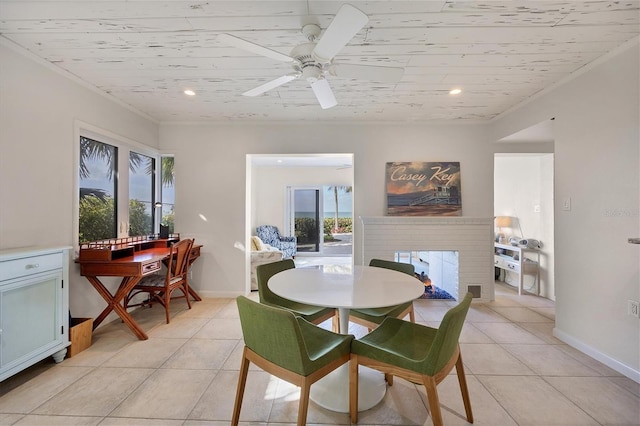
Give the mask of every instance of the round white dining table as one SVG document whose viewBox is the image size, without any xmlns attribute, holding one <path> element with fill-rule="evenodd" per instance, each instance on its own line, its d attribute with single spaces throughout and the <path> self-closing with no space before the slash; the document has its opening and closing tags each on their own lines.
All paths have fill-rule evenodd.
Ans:
<svg viewBox="0 0 640 426">
<path fill-rule="evenodd" d="M 419 298 L 424 292 L 424 284 L 414 277 L 400 272 L 378 267 L 352 265 L 324 265 L 319 267 L 295 268 L 283 271 L 272 276 L 267 284 L 274 293 L 289 300 L 318 306 L 337 308 L 339 312 L 340 333 L 348 334 L 349 310 L 355 308 L 376 308 L 397 305 Z M 345 364 L 311 386 L 310 399 L 324 408 L 343 413 L 349 412 L 348 377 L 348 365 Z M 364 411 L 378 404 L 385 395 L 386 387 L 383 374 L 365 367 L 359 367 L 359 410 Z"/>
</svg>

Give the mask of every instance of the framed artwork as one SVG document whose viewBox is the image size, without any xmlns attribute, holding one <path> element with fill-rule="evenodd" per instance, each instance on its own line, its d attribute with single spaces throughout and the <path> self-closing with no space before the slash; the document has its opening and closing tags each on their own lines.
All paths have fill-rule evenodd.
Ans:
<svg viewBox="0 0 640 426">
<path fill-rule="evenodd" d="M 386 164 L 387 215 L 392 216 L 461 216 L 460 162 L 391 162 Z"/>
</svg>

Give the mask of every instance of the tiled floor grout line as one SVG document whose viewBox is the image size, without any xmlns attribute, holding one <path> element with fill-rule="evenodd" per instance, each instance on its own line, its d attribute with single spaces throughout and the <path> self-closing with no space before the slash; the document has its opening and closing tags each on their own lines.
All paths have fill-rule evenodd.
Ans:
<svg viewBox="0 0 640 426">
<path fill-rule="evenodd" d="M 616 394 L 621 395 L 623 400 L 640 402 L 638 395 L 634 393 L 635 388 L 612 370 L 605 368 L 576 352 L 563 342 L 553 339 L 548 326 L 536 324 L 555 324 L 555 319 L 552 314 L 553 304 L 541 300 L 529 298 L 537 296 L 523 296 L 521 300 L 513 293 L 513 289 L 503 288 L 496 284 L 497 302 L 471 304 L 476 311 L 473 318 L 481 321 L 467 319 L 466 323 L 473 327 L 468 328 L 468 342 L 461 341 L 468 349 L 476 344 L 480 353 L 493 354 L 500 348 L 500 356 L 512 358 L 516 361 L 510 370 L 500 372 L 498 367 L 486 363 L 491 361 L 478 356 L 466 358 L 464 349 L 462 354 L 468 379 L 471 378 L 480 387 L 475 390 L 486 394 L 486 398 L 490 398 L 496 410 L 501 410 L 504 421 L 508 419 L 515 424 L 517 418 L 523 419 L 522 414 L 535 409 L 525 406 L 519 407 L 504 394 L 504 390 L 516 384 L 538 382 L 561 395 L 564 405 L 572 407 L 566 415 L 579 416 L 586 422 L 590 421 L 601 424 L 596 417 L 599 413 L 580 403 L 582 394 L 577 394 L 568 386 L 577 380 L 581 383 L 602 383 L 602 389 L 618 389 Z M 195 308 L 199 310 L 187 315 L 181 323 L 188 326 L 183 329 L 169 329 L 168 332 L 160 329 L 164 325 L 164 315 L 159 318 L 143 316 L 149 334 L 158 331 L 158 337 L 169 340 L 175 338 L 184 340 L 178 346 L 162 346 L 167 356 L 159 364 L 152 367 L 153 371 L 147 376 L 105 416 L 92 416 L 99 423 L 115 423 L 122 424 L 129 419 L 134 423 L 136 418 L 149 422 L 165 420 L 133 415 L 131 418 L 123 415 L 136 412 L 131 410 L 132 406 L 120 411 L 119 417 L 110 417 L 136 392 L 157 374 L 163 370 L 184 368 L 177 364 L 170 368 L 169 363 L 187 350 L 186 346 L 191 342 L 201 348 L 206 348 L 208 343 L 194 343 L 200 339 L 205 340 L 220 341 L 219 355 L 212 359 L 216 368 L 201 368 L 211 373 L 211 378 L 206 384 L 201 394 L 194 394 L 194 399 L 188 401 L 194 405 L 184 417 L 174 422 L 178 424 L 226 424 L 231 416 L 231 408 L 208 410 L 202 407 L 207 403 L 216 405 L 216 400 L 210 401 L 205 399 L 214 395 L 216 380 L 230 381 L 230 374 L 237 374 L 239 366 L 230 363 L 237 358 L 239 348 L 242 344 L 242 338 L 230 338 L 221 336 L 233 336 L 236 332 L 235 328 L 230 334 L 229 330 L 216 329 L 216 326 L 230 324 L 236 327 L 235 322 L 238 318 L 233 311 L 235 302 L 233 298 L 215 299 L 211 307 L 207 306 L 208 301 Z M 66 369 L 71 374 L 77 374 L 81 370 L 70 370 L 77 367 L 83 367 L 87 370 L 54 394 L 48 396 L 41 401 L 33 400 L 39 404 L 28 413 L 15 413 L 19 418 L 10 420 L 11 424 L 15 422 L 28 422 L 32 424 L 39 418 L 33 413 L 44 407 L 43 412 L 56 412 L 52 408 L 51 400 L 64 394 L 68 400 L 68 390 L 80 381 L 102 369 L 102 377 L 108 376 L 104 370 L 113 368 L 121 370 L 128 368 L 134 369 L 139 367 L 119 367 L 116 357 L 129 349 L 139 357 L 143 351 L 131 349 L 137 342 L 128 336 L 121 338 L 121 332 L 126 334 L 128 328 L 115 324 L 113 328 L 104 332 L 99 338 L 106 338 L 102 342 L 107 349 L 104 356 L 98 356 L 92 363 L 91 358 L 79 358 L 77 364 L 57 365 L 45 368 L 43 372 L 53 368 Z M 366 422 L 358 423 L 363 426 L 393 424 L 376 422 L 377 419 L 385 418 L 387 411 L 395 420 L 394 425 L 414 424 L 411 416 L 405 416 L 393 401 L 405 392 L 416 392 L 420 405 L 414 406 L 424 410 L 416 418 L 425 420 L 427 425 L 431 423 L 429 412 L 423 395 L 424 389 L 413 384 L 409 387 L 389 391 L 392 396 L 386 400 L 386 408 L 378 407 L 378 414 L 375 410 L 368 413 Z M 245 418 L 258 418 L 263 420 L 251 422 L 246 420 L 240 424 L 268 426 L 290 425 L 292 422 L 281 422 L 293 415 L 293 402 L 282 401 L 282 395 L 276 390 L 276 396 L 262 406 L 269 412 L 259 412 L 246 401 L 242 404 Z M 417 301 L 416 306 L 416 322 L 431 325 L 439 322 L 436 318 L 445 310 L 450 308 L 455 302 L 431 301 Z M 335 416 L 315 407 L 317 419 L 327 419 L 308 423 L 317 425 L 342 424 L 352 424 L 341 416 Z M 557 349 L 560 361 L 541 370 L 538 367 L 543 367 L 538 358 L 532 358 L 537 353 L 536 346 L 544 353 L 545 349 L 554 355 Z M 460 401 L 450 401 L 441 399 L 444 405 L 443 411 L 449 411 L 448 415 L 456 419 L 461 416 L 456 405 Z M 51 414 L 52 420 L 57 419 L 71 422 L 80 415 Z M 480 417 L 476 416 L 476 420 L 487 423 L 486 408 L 478 407 Z M 190 328 L 188 319 L 192 316 L 202 322 L 196 327 Z M 562 375 L 563 362 L 568 362 L 572 360 L 568 365 L 573 369 L 566 375 Z M 536 417 L 523 417 L 527 419 L 521 424 L 540 424 Z M 185 308 L 172 311 L 172 319 L 188 312 Z M 227 392 L 234 394 L 226 396 L 234 400 L 236 388 L 229 383 Z M 19 385 L 6 392 L 0 394 L 0 405 L 4 395 L 19 391 Z M 530 401 L 545 401 L 536 397 L 531 392 Z M 532 375 L 517 373 L 518 369 L 522 371 L 530 370 Z M 187 331 L 191 334 L 187 337 L 176 337 Z M 136 395 L 136 399 L 150 397 L 146 394 Z M 515 382 L 505 381 L 506 378 L 522 379 Z M 549 321 L 536 321 L 540 316 L 545 318 Z M 420 313 L 421 311 L 432 320 L 427 320 Z M 541 342 L 539 343 L 527 336 L 532 336 Z M 546 372 L 558 372 L 558 374 L 543 374 Z M 283 386 L 282 382 L 278 381 L 276 386 Z M 516 341 L 512 341 L 510 336 L 515 336 Z M 478 371 L 472 371 L 471 366 L 475 367 Z M 27 381 L 37 377 L 27 377 Z M 0 410 L 0 416 L 6 411 Z M 456 392 L 454 398 L 460 397 Z M 536 312 L 537 307 L 542 312 Z M 514 335 L 512 330 L 518 330 Z M 224 371 L 225 377 L 220 376 Z M 64 373 L 63 369 L 57 373 Z M 318 410 L 322 411 L 318 417 Z M 450 382 L 449 389 L 453 386 Z M 40 419 L 44 419 L 42 413 Z M 525 369 L 517 366 L 522 365 Z M 112 365 L 107 365 L 112 361 Z M 135 400 L 130 401 L 135 404 Z"/>
</svg>

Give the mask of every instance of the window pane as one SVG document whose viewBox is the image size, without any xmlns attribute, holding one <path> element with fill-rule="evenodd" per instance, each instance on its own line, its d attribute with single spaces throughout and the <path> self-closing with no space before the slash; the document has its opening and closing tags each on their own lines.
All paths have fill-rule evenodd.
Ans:
<svg viewBox="0 0 640 426">
<path fill-rule="evenodd" d="M 129 236 L 137 236 L 153 234 L 154 174 L 155 176 L 155 159 L 151 157 L 131 151 L 129 161 Z"/>
<path fill-rule="evenodd" d="M 175 191 L 174 180 L 174 157 L 163 156 L 162 159 L 162 213 L 161 224 L 168 227 L 168 233 L 175 233 L 174 224 Z"/>
<path fill-rule="evenodd" d="M 116 227 L 116 205 L 117 147 L 80 136 L 79 192 L 79 243 L 118 237 L 117 236 Z"/>
</svg>

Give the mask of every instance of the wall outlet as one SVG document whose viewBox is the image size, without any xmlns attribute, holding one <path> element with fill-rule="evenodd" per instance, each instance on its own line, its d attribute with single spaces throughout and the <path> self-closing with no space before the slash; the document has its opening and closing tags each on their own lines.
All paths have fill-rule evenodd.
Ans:
<svg viewBox="0 0 640 426">
<path fill-rule="evenodd" d="M 637 317 L 635 318 L 640 318 L 640 302 L 631 300 L 628 300 L 628 307 L 627 311 L 628 315 L 631 315 Z"/>
</svg>

